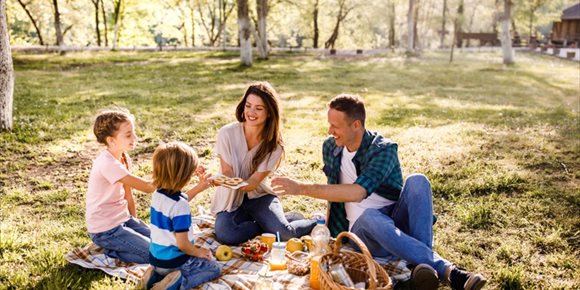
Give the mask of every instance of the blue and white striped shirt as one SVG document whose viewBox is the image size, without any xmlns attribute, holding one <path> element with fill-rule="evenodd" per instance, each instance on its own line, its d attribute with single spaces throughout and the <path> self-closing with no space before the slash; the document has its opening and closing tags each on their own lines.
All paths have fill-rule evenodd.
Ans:
<svg viewBox="0 0 580 290">
<path fill-rule="evenodd" d="M 194 237 L 191 218 L 191 212 L 187 198 L 182 192 L 173 192 L 163 189 L 158 189 L 153 193 L 150 214 L 151 232 L 150 259 L 151 265 L 163 268 L 175 268 L 179 267 L 189 259 L 189 256 L 181 251 L 177 246 L 175 233 L 187 232 L 189 241 L 194 242 Z"/>
</svg>

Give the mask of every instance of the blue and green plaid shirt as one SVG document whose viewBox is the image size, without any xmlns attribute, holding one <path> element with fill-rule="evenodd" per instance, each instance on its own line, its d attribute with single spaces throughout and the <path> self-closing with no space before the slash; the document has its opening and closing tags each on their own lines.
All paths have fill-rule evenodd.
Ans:
<svg viewBox="0 0 580 290">
<path fill-rule="evenodd" d="M 375 193 L 389 200 L 397 201 L 399 197 L 403 184 L 402 173 L 397 151 L 397 144 L 383 137 L 377 133 L 366 130 L 362 140 L 361 144 L 352 160 L 355 166 L 357 175 L 356 183 L 366 189 L 367 198 L 370 194 Z M 323 144 L 323 156 L 324 166 L 323 170 L 326 176 L 328 184 L 339 184 L 339 179 L 343 147 L 337 147 L 333 137 L 329 137 Z M 330 202 L 330 210 L 329 219 L 327 224 L 333 237 L 344 231 L 348 231 L 348 222 L 343 202 Z"/>
</svg>

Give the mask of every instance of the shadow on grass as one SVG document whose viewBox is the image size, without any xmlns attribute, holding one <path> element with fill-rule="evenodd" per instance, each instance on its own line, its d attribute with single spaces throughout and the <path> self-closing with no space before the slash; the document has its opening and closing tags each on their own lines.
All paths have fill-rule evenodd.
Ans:
<svg viewBox="0 0 580 290">
<path fill-rule="evenodd" d="M 38 281 L 35 285 L 31 285 L 33 290 L 71 289 L 89 289 L 92 282 L 101 280 L 106 278 L 108 276 L 103 272 L 98 270 L 86 269 L 70 263 L 57 268 L 53 268 L 49 270 L 45 277 Z"/>
</svg>

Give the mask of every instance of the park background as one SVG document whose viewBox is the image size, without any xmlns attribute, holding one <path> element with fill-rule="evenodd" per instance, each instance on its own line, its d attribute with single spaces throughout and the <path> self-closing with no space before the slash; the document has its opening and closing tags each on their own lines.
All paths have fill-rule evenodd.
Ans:
<svg viewBox="0 0 580 290">
<path fill-rule="evenodd" d="M 397 142 L 405 176 L 415 172 L 425 173 L 434 185 L 435 251 L 462 267 L 483 273 L 489 280 L 488 289 L 580 289 L 580 155 L 579 148 L 580 70 L 578 62 L 540 54 L 526 47 L 532 35 L 540 46 L 549 46 L 552 26 L 575 1 L 513 0 L 509 27 L 513 37 L 517 30 L 524 47 L 514 50 L 508 66 L 504 49 L 472 40 L 467 48 L 452 47 L 454 31 L 501 33 L 500 20 L 505 1 L 487 0 L 403 0 L 367 1 L 359 0 L 257 1 L 268 5 L 266 57 L 260 53 L 257 2 L 249 0 L 248 15 L 252 29 L 250 64 L 245 63 L 240 46 L 237 4 L 232 1 L 160 1 L 104 0 L 68 1 L 0 0 L 5 4 L 14 75 L 12 129 L 0 135 L 0 289 L 127 289 L 135 285 L 94 270 L 88 270 L 66 263 L 63 254 L 90 241 L 84 224 L 84 193 L 92 160 L 101 149 L 91 132 L 91 123 L 99 108 L 125 106 L 135 115 L 140 144 L 131 154 L 135 161 L 134 174 L 151 176 L 151 153 L 160 142 L 178 140 L 192 144 L 209 170 L 218 172 L 214 148 L 217 129 L 233 120 L 237 102 L 250 82 L 260 80 L 270 81 L 281 94 L 286 159 L 276 174 L 323 184 L 321 145 L 327 135 L 326 102 L 338 93 L 357 93 L 366 100 L 368 111 L 367 127 Z M 309 198 L 283 197 L 284 209 L 310 214 L 325 209 L 325 203 Z M 149 219 L 149 195 L 135 191 L 139 218 Z M 191 202 L 194 215 L 200 207 L 208 209 L 212 190 L 206 190 Z M 318 49 L 314 49 L 314 10 L 318 7 Z M 409 14 L 416 20 L 408 26 Z"/>
</svg>

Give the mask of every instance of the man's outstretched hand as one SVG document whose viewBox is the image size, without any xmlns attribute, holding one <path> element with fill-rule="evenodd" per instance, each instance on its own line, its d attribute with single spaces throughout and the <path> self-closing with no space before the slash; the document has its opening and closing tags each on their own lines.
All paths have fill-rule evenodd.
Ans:
<svg viewBox="0 0 580 290">
<path fill-rule="evenodd" d="M 271 184 L 272 188 L 276 194 L 280 196 L 283 195 L 297 195 L 301 194 L 300 191 L 301 183 L 298 182 L 292 179 L 284 177 L 277 177 L 272 179 Z"/>
</svg>

